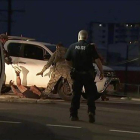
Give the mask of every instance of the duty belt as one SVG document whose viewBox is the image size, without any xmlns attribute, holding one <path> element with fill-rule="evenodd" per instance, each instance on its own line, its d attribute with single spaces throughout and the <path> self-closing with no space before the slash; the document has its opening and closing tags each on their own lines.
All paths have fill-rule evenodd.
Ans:
<svg viewBox="0 0 140 140">
<path fill-rule="evenodd" d="M 77 70 L 74 68 L 72 68 L 72 71 L 77 73 L 82 74 L 93 73 L 93 71 L 95 75 L 95 70 L 89 69 L 91 70 L 84 70 L 80 71 L 82 70 Z"/>
<path fill-rule="evenodd" d="M 89 72 L 87 71 L 78 71 L 78 73 L 83 74 L 87 74 Z"/>
<path fill-rule="evenodd" d="M 74 69 L 74 71 L 80 74 L 86 74 L 90 71 L 89 70 L 85 71 L 83 71 L 85 70 L 81 71 Z"/>
</svg>

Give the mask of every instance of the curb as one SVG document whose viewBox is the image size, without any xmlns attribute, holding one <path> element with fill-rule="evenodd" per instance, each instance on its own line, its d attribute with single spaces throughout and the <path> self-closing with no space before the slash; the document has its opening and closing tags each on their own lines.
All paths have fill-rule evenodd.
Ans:
<svg viewBox="0 0 140 140">
<path fill-rule="evenodd" d="M 133 101 L 140 101 L 140 99 L 134 98 L 130 99 Z"/>
<path fill-rule="evenodd" d="M 46 104 L 53 104 L 56 103 L 52 100 L 48 99 L 43 100 L 45 99 L 35 99 L 25 98 L 21 98 L 14 96 L 16 97 L 6 97 L 0 96 L 0 102 L 8 102 L 12 103 L 10 102 L 19 103 L 33 103 Z"/>
<path fill-rule="evenodd" d="M 140 101 L 140 98 L 133 98 L 123 97 L 119 99 L 125 100 L 134 101 Z"/>
<path fill-rule="evenodd" d="M 0 95 L 0 102 L 4 102 L 17 103 L 27 103 L 42 104 L 54 104 L 59 101 L 60 102 L 64 101 L 63 100 L 49 99 L 38 99 L 24 98 L 19 98 L 18 96 L 6 95 Z M 139 101 L 140 103 L 140 98 L 134 98 L 122 97 L 120 98 L 118 99 L 120 100 L 112 99 L 114 100 L 105 101 L 106 103 L 110 102 L 109 103 L 113 102 L 117 102 L 115 101 L 120 102 L 122 100 L 128 102 L 132 103 L 131 102 L 133 101 L 138 103 Z M 99 102 L 100 102 L 100 100 L 96 101 Z M 84 102 L 83 100 L 82 102 Z"/>
</svg>

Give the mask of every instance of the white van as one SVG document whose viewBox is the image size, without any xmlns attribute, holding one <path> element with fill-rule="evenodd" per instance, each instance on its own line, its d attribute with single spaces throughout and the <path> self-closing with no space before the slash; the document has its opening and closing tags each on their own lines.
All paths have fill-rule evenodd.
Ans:
<svg viewBox="0 0 140 140">
<path fill-rule="evenodd" d="M 16 81 L 16 75 L 14 70 L 13 67 L 17 66 L 21 68 L 22 72 L 21 73 L 22 84 L 27 87 L 32 85 L 36 85 L 38 87 L 43 89 L 46 88 L 48 83 L 50 79 L 50 68 L 45 71 L 44 77 L 38 76 L 36 76 L 37 73 L 41 71 L 43 67 L 47 62 L 50 57 L 56 49 L 56 47 L 54 44 L 39 42 L 32 39 L 24 38 L 19 39 L 14 39 L 8 40 L 5 44 L 5 48 L 8 52 L 12 59 L 13 64 L 9 65 L 5 64 L 5 85 L 6 85 L 3 91 L 4 92 L 5 92 L 11 89 L 8 87 L 10 79 L 11 80 Z M 111 68 L 104 66 L 103 67 L 105 76 L 103 80 L 99 80 L 99 72 L 97 68 L 96 67 L 97 73 L 97 75 L 95 80 L 97 83 L 97 88 L 99 92 L 104 92 L 111 82 L 118 84 L 119 83 L 119 79 L 115 77 L 115 73 Z M 71 98 L 69 92 L 70 91 L 68 86 L 67 81 L 61 79 L 55 87 L 54 90 L 54 94 L 58 94 L 64 99 L 68 100 Z"/>
</svg>

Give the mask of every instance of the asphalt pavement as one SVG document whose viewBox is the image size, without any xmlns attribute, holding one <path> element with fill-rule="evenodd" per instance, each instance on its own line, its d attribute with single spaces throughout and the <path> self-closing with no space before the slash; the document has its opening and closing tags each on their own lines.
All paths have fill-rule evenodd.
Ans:
<svg viewBox="0 0 140 140">
<path fill-rule="evenodd" d="M 89 123 L 88 120 L 87 107 L 86 102 L 81 102 L 81 106 L 79 110 L 79 116 L 80 120 L 77 122 L 70 121 L 69 112 L 70 102 L 56 100 L 55 103 L 44 104 L 11 102 L 6 102 L 0 103 L 0 140 L 133 140 L 139 140 L 140 136 L 140 104 L 133 102 L 130 103 L 126 102 L 113 102 L 113 98 L 112 101 L 107 101 L 103 102 L 99 101 L 96 102 L 96 122 L 93 124 Z"/>
</svg>

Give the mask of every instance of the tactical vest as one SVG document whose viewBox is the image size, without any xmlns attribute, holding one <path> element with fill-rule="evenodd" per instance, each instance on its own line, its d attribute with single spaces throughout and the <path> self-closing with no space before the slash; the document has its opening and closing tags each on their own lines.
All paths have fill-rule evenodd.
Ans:
<svg viewBox="0 0 140 140">
<path fill-rule="evenodd" d="M 74 51 L 77 52 L 73 55 L 75 55 L 75 59 L 74 66 L 78 71 L 86 71 L 92 68 L 94 68 L 92 62 L 93 60 L 92 55 L 91 51 L 92 53 L 92 46 L 88 45 L 89 46 L 85 45 L 86 46 L 85 49 L 78 49 Z"/>
</svg>

